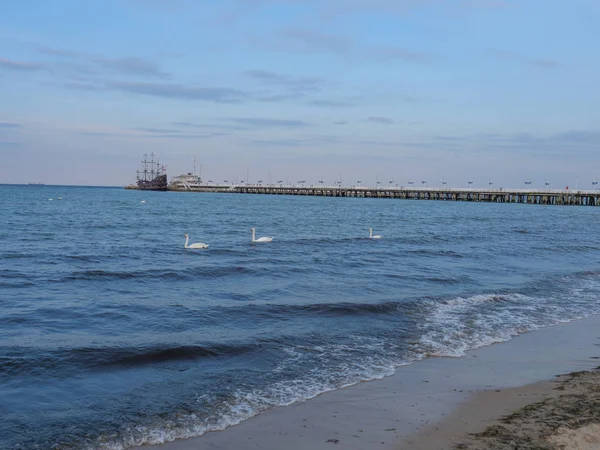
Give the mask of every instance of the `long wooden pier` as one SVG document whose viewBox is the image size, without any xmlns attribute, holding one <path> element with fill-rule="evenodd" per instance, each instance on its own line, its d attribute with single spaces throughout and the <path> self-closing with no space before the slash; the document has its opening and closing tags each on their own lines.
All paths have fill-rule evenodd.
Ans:
<svg viewBox="0 0 600 450">
<path fill-rule="evenodd" d="M 305 186 L 266 185 L 205 185 L 194 187 L 190 189 L 168 189 L 174 191 L 234 193 L 244 194 L 284 195 L 369 198 L 417 200 L 434 200 L 499 203 L 512 203 L 554 205 L 600 206 L 600 191 L 596 190 L 506 189 L 502 188 L 494 189 L 423 188 L 409 188 L 405 187 L 383 188 L 332 186 Z"/>
</svg>

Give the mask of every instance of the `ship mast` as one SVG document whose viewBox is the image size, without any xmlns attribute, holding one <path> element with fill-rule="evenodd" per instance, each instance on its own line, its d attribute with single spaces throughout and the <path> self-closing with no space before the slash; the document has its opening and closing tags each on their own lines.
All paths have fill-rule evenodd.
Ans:
<svg viewBox="0 0 600 450">
<path fill-rule="evenodd" d="M 151 156 L 150 167 L 150 173 L 151 177 L 150 180 L 153 180 L 155 177 L 155 167 L 154 154 L 153 152 L 149 155 Z"/>
<path fill-rule="evenodd" d="M 148 167 L 147 154 L 143 154 L 144 158 L 143 161 L 141 161 L 143 165 L 143 170 L 140 171 L 139 169 L 137 172 L 138 176 L 138 180 L 142 179 L 140 175 L 141 172 L 143 175 L 143 181 L 148 181 L 147 175 L 148 173 Z"/>
<path fill-rule="evenodd" d="M 147 154 L 144 154 L 144 181 L 148 181 L 148 165 Z"/>
</svg>

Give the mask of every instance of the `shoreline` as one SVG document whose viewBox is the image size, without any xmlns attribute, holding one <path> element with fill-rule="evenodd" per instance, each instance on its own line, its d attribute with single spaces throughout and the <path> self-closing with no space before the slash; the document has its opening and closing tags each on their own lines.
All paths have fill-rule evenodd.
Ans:
<svg viewBox="0 0 600 450">
<path fill-rule="evenodd" d="M 160 450 L 194 450 L 240 448 L 281 449 L 329 449 L 333 443 L 339 448 L 356 450 L 375 447 L 382 449 L 417 448 L 418 440 L 431 433 L 432 428 L 441 424 L 480 394 L 493 396 L 500 390 L 519 388 L 548 390 L 548 383 L 558 374 L 593 369 L 599 364 L 595 358 L 600 354 L 600 315 L 551 326 L 517 336 L 508 341 L 469 351 L 461 358 L 433 357 L 397 368 L 395 374 L 380 380 L 365 382 L 338 390 L 325 393 L 307 401 L 265 411 L 225 430 L 206 433 L 202 436 L 142 447 Z M 533 394 L 519 399 L 530 403 L 536 400 Z M 501 414 L 510 412 L 508 404 Z M 497 417 L 488 417 L 489 423 Z M 525 405 L 517 402 L 517 408 Z"/>
</svg>

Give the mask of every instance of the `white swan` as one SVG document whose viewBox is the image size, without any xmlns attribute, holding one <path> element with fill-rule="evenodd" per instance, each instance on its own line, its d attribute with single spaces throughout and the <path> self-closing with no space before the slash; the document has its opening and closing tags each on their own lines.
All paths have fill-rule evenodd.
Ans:
<svg viewBox="0 0 600 450">
<path fill-rule="evenodd" d="M 146 200 L 141 200 L 140 203 L 145 204 L 146 202 Z"/>
<path fill-rule="evenodd" d="M 251 228 L 252 234 L 252 243 L 271 242 L 273 239 L 273 237 L 262 237 L 258 239 L 255 238 L 255 228 Z"/>
<path fill-rule="evenodd" d="M 380 235 L 373 235 L 372 228 L 369 228 L 369 234 L 370 232 L 369 238 L 374 239 L 380 239 L 383 237 Z"/>
<path fill-rule="evenodd" d="M 194 243 L 190 245 L 188 245 L 189 238 L 189 234 L 184 234 L 185 238 L 184 248 L 189 249 L 205 249 L 209 247 L 209 245 L 204 243 Z"/>
</svg>

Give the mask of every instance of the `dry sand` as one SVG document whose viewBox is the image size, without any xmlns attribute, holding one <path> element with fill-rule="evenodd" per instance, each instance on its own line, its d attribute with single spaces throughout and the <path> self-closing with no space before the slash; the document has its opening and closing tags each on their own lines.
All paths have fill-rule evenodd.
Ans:
<svg viewBox="0 0 600 450">
<path fill-rule="evenodd" d="M 398 369 L 393 376 L 326 393 L 308 401 L 267 411 L 223 431 L 207 433 L 200 437 L 149 447 L 158 450 L 256 449 L 267 450 L 339 449 L 350 450 L 380 449 L 385 450 L 425 449 L 431 450 L 456 448 L 455 444 L 465 444 L 467 449 L 559 449 L 562 442 L 586 441 L 585 435 L 596 432 L 592 421 L 583 420 L 579 429 L 574 426 L 580 413 L 568 405 L 578 404 L 575 399 L 587 396 L 572 389 L 592 389 L 597 380 L 587 383 L 584 376 L 556 380 L 555 375 L 576 370 L 591 370 L 598 366 L 600 353 L 600 317 L 592 318 L 546 328 L 519 336 L 508 342 L 471 351 L 463 358 L 430 358 Z M 530 415 L 519 413 L 502 422 L 495 421 L 526 405 L 541 402 L 558 415 L 542 424 L 538 435 L 555 436 L 543 445 L 501 446 L 508 436 L 536 421 L 545 413 L 539 408 L 526 408 Z M 599 444 L 591 447 L 563 447 L 600 449 Z M 561 396 L 573 395 L 568 402 Z M 555 389 L 562 382 L 565 390 Z M 592 404 L 586 410 L 595 411 Z M 566 405 L 564 411 L 557 405 Z M 468 433 L 484 433 L 477 436 Z"/>
</svg>

